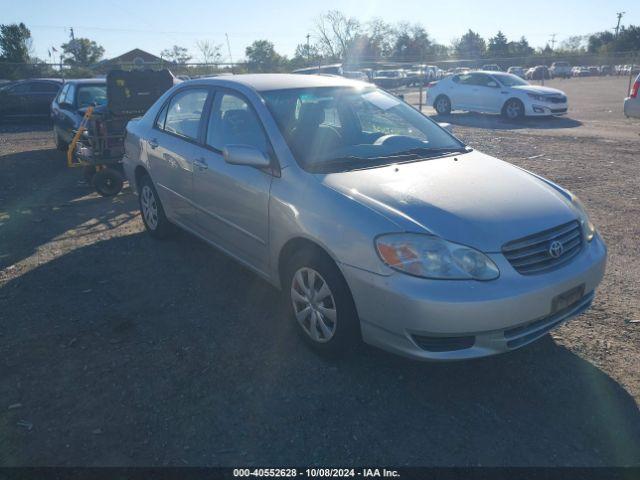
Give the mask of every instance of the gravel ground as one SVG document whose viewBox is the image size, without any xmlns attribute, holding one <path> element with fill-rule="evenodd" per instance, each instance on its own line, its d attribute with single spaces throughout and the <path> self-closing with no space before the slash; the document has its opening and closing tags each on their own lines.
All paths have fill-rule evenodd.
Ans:
<svg viewBox="0 0 640 480">
<path fill-rule="evenodd" d="M 620 113 L 626 78 L 584 79 L 548 82 L 566 90 L 572 104 L 567 118 L 506 123 L 494 116 L 455 114 L 441 120 L 454 123 L 456 133 L 474 147 L 559 182 L 580 196 L 606 240 L 611 255 L 606 276 L 591 310 L 533 345 L 507 355 L 456 364 L 418 364 L 364 346 L 342 361 L 329 361 L 308 350 L 283 317 L 275 290 L 252 274 L 188 234 L 160 243 L 145 236 L 133 195 L 126 191 L 114 199 L 98 198 L 81 180 L 81 172 L 65 169 L 63 155 L 54 150 L 49 125 L 0 125 L 0 400 L 0 465 L 372 465 L 640 465 L 640 276 L 639 227 L 640 122 L 624 119 Z"/>
</svg>

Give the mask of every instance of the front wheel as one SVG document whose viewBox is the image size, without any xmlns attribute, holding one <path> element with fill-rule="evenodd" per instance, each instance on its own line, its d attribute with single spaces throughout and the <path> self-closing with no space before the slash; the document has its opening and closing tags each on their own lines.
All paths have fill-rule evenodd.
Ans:
<svg viewBox="0 0 640 480">
<path fill-rule="evenodd" d="M 167 218 L 156 190 L 149 176 L 145 175 L 140 181 L 139 188 L 139 204 L 143 222 L 148 233 L 152 236 L 160 239 L 168 237 L 173 231 L 172 225 Z"/>
<path fill-rule="evenodd" d="M 436 112 L 440 115 L 447 115 L 451 113 L 451 101 L 446 95 L 441 95 L 436 98 L 434 105 Z"/>
<path fill-rule="evenodd" d="M 346 353 L 356 345 L 360 337 L 359 322 L 354 304 L 348 285 L 334 262 L 325 254 L 313 251 L 301 251 L 293 256 L 288 263 L 286 280 L 283 286 L 290 307 L 291 315 L 305 341 L 316 350 L 332 354 Z"/>
<path fill-rule="evenodd" d="M 521 119 L 524 115 L 524 106 L 520 100 L 516 99 L 509 99 L 505 104 L 502 109 L 502 113 L 505 118 L 509 120 L 516 120 Z"/>
</svg>

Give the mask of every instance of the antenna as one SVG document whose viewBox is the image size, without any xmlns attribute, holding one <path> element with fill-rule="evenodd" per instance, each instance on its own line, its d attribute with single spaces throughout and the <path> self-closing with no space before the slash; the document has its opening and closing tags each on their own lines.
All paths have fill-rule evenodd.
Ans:
<svg viewBox="0 0 640 480">
<path fill-rule="evenodd" d="M 618 37 L 619 30 L 621 21 L 621 19 L 625 14 L 626 12 L 622 11 L 624 12 L 620 12 L 616 13 L 617 19 L 618 19 L 617 24 L 615 28 L 615 36 Z"/>
<path fill-rule="evenodd" d="M 228 53 L 231 66 L 231 72 L 234 73 L 234 67 L 233 62 L 230 45 L 229 38 L 227 33 L 225 33 L 226 41 L 228 49 Z"/>
</svg>

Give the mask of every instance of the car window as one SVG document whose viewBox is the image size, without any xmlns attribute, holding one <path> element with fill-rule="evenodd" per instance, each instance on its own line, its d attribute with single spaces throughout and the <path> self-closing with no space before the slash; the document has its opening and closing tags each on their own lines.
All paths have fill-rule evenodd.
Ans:
<svg viewBox="0 0 640 480">
<path fill-rule="evenodd" d="M 191 139 L 197 139 L 200 122 L 202 114 L 208 93 L 208 89 L 185 89 L 176 94 L 171 100 L 168 109 L 164 129 L 165 131 Z"/>
<path fill-rule="evenodd" d="M 61 85 L 50 82 L 33 82 L 30 87 L 30 93 L 57 93 Z"/>
<path fill-rule="evenodd" d="M 70 84 L 66 84 L 62 89 L 59 94 L 57 98 L 57 101 L 59 104 L 64 102 L 68 91 L 70 86 Z"/>
<path fill-rule="evenodd" d="M 165 104 L 162 108 L 155 122 L 155 127 L 161 130 L 163 130 L 164 129 L 167 110 L 169 105 L 170 104 L 166 103 Z"/>
<path fill-rule="evenodd" d="M 66 95 L 64 99 L 64 102 L 69 104 L 72 105 L 74 104 L 75 97 L 76 85 L 72 84 L 69 84 L 69 88 Z"/>
<path fill-rule="evenodd" d="M 462 74 L 457 77 L 458 79 L 457 83 L 461 84 L 462 85 L 473 85 L 472 75 L 470 74 Z"/>
<path fill-rule="evenodd" d="M 221 93 L 217 97 L 208 122 L 206 144 L 218 150 L 222 150 L 227 145 L 237 144 L 253 146 L 263 152 L 268 152 L 268 143 L 259 118 L 255 112 L 244 99 L 237 95 L 230 93 Z"/>
<path fill-rule="evenodd" d="M 106 95 L 106 85 L 82 85 L 78 88 L 77 99 L 77 107 L 80 108 L 86 107 L 93 104 L 100 105 L 105 105 L 107 100 Z"/>
<path fill-rule="evenodd" d="M 487 87 L 492 86 L 496 86 L 496 82 L 488 75 L 484 74 L 475 73 L 470 75 L 469 84 L 476 86 L 482 86 Z"/>
<path fill-rule="evenodd" d="M 22 94 L 27 93 L 30 89 L 30 84 L 28 83 L 20 83 L 10 88 L 9 92 L 12 94 Z"/>
</svg>

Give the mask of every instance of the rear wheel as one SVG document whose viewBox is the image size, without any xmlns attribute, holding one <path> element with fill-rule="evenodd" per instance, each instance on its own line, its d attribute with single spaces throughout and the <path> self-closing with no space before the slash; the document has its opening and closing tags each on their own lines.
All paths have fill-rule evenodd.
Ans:
<svg viewBox="0 0 640 480">
<path fill-rule="evenodd" d="M 440 115 L 447 115 L 451 113 L 451 102 L 449 98 L 445 95 L 440 95 L 435 99 L 434 105 L 436 112 Z"/>
<path fill-rule="evenodd" d="M 509 120 L 516 120 L 521 119 L 524 115 L 524 106 L 520 100 L 516 99 L 510 99 L 503 105 L 502 113 L 505 118 Z"/>
<path fill-rule="evenodd" d="M 143 222 L 148 233 L 152 236 L 159 239 L 168 237 L 173 232 L 173 227 L 166 217 L 164 210 L 155 188 L 149 176 L 145 175 L 140 179 L 139 186 L 139 204 Z"/>
<path fill-rule="evenodd" d="M 359 321 L 351 294 L 346 282 L 333 260 L 320 251 L 305 250 L 295 254 L 288 263 L 283 289 L 288 301 L 291 315 L 305 341 L 318 351 L 334 354 L 345 353 L 357 345 L 360 335 Z"/>
</svg>

